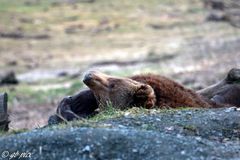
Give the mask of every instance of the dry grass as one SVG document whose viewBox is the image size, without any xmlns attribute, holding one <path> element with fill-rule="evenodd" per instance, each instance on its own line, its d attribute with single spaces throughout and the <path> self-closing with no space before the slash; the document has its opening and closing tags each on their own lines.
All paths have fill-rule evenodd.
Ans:
<svg viewBox="0 0 240 160">
<path fill-rule="evenodd" d="M 191 36 L 200 31 L 195 24 L 200 24 L 204 21 L 202 5 L 198 0 L 183 0 L 179 1 L 171 0 L 165 0 L 160 2 L 156 0 L 145 1 L 141 0 L 135 0 L 131 1 L 125 0 L 120 2 L 116 0 L 112 1 L 103 0 L 92 3 L 81 3 L 81 1 L 73 4 L 69 3 L 57 3 L 53 0 L 49 1 L 35 1 L 24 0 L 14 1 L 0 0 L 1 7 L 0 10 L 0 31 L 7 32 L 12 32 L 19 31 L 27 34 L 44 33 L 51 35 L 51 39 L 46 40 L 24 39 L 0 39 L 0 57 L 5 61 L 0 67 L 5 68 L 9 62 L 18 61 L 18 66 L 12 68 L 20 72 L 34 68 L 54 68 L 63 66 L 68 67 L 74 67 L 84 65 L 90 62 L 105 59 L 116 59 L 114 58 L 128 59 L 132 57 L 141 57 L 149 52 L 153 48 L 157 50 L 161 49 L 161 53 L 170 52 L 180 45 L 183 37 Z"/>
</svg>

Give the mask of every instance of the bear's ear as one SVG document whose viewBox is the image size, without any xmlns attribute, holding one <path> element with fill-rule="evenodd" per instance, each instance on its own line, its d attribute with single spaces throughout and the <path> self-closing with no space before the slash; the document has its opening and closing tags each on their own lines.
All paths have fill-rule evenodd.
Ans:
<svg viewBox="0 0 240 160">
<path fill-rule="evenodd" d="M 154 107 L 156 100 L 155 94 L 153 88 L 149 85 L 145 84 L 141 84 L 143 85 L 139 86 L 135 93 L 133 97 L 133 102 L 135 106 L 139 107 L 150 108 Z"/>
</svg>

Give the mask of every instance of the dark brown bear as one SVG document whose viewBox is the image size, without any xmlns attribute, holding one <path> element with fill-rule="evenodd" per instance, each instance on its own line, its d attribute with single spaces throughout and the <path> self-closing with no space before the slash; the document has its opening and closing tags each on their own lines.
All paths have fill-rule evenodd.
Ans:
<svg viewBox="0 0 240 160">
<path fill-rule="evenodd" d="M 102 106 L 106 106 L 106 103 L 111 103 L 115 107 L 122 109 L 128 108 L 131 106 L 150 108 L 156 107 L 159 108 L 166 108 L 189 107 L 211 107 L 211 105 L 207 102 L 199 95 L 193 91 L 189 89 L 187 89 L 181 85 L 165 77 L 157 75 L 149 74 L 143 75 L 139 75 L 128 78 L 123 78 L 112 76 L 107 75 L 96 71 L 91 71 L 85 75 L 83 82 L 92 90 L 97 100 Z"/>
</svg>

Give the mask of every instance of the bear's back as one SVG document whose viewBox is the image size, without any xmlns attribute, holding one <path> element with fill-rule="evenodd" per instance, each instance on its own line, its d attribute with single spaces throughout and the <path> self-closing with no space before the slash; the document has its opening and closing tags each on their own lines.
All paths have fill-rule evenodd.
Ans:
<svg viewBox="0 0 240 160">
<path fill-rule="evenodd" d="M 148 74 L 144 75 L 138 75 L 130 77 L 132 79 L 136 81 L 150 85 L 154 90 L 156 97 L 156 106 L 159 107 L 164 108 L 164 107 L 168 108 L 185 107 L 211 107 L 211 105 L 207 102 L 199 95 L 193 91 L 184 87 L 178 83 L 163 76 L 156 75 L 152 74 Z"/>
</svg>

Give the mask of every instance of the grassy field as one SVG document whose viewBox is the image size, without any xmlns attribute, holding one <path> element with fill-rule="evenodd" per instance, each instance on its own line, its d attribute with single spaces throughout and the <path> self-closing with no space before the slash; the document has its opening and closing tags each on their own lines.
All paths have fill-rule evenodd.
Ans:
<svg viewBox="0 0 240 160">
<path fill-rule="evenodd" d="M 47 39 L 21 38 L 23 39 L 3 38 L 0 39 L 0 56 L 3 61 L 0 65 L 0 68 L 4 69 L 9 68 L 21 73 L 36 68 L 60 68 L 65 67 L 74 68 L 81 67 L 93 62 L 103 60 L 114 60 L 112 59 L 127 60 L 133 58 L 141 58 L 148 57 L 153 51 L 157 55 L 179 52 L 186 40 L 197 37 L 216 38 L 232 35 L 239 34 L 239 30 L 229 29 L 229 25 L 222 23 L 217 26 L 213 23 L 205 23 L 206 10 L 203 9 L 202 2 L 197 0 L 151 0 L 147 1 L 141 0 L 124 0 L 120 1 L 116 0 L 111 1 L 107 0 L 97 0 L 91 4 L 83 0 L 20 0 L 16 1 L 0 0 L 0 32 L 13 33 L 21 33 L 27 37 L 35 35 L 45 34 L 51 36 Z M 8 64 L 17 64 L 12 66 Z"/>
<path fill-rule="evenodd" d="M 123 59 L 134 57 L 146 56 L 152 48 L 156 49 L 161 48 L 161 51 L 169 52 L 175 48 L 170 45 L 165 45 L 173 40 L 169 35 L 176 35 L 175 39 L 178 43 L 182 36 L 190 36 L 198 30 L 199 28 L 191 27 L 203 21 L 203 11 L 201 2 L 196 0 L 183 0 L 179 1 L 171 0 L 151 0 L 147 1 L 141 0 L 125 0 L 121 1 L 115 0 L 111 1 L 107 0 L 98 0 L 92 3 L 85 3 L 79 0 L 73 3 L 67 1 L 61 2 L 61 0 L 44 0 L 40 1 L 36 0 L 20 0 L 16 1 L 0 0 L 0 32 L 20 32 L 27 35 L 42 34 L 47 34 L 52 38 L 43 40 L 29 39 L 0 39 L 1 58 L 5 60 L 0 66 L 2 68 L 13 61 L 17 61 L 18 65 L 15 69 L 20 72 L 28 70 L 30 68 L 40 67 L 53 68 L 65 66 L 68 67 L 74 67 L 84 65 L 90 62 L 105 59 L 113 59 L 117 57 Z M 188 29 L 184 29 L 187 25 Z"/>
</svg>

